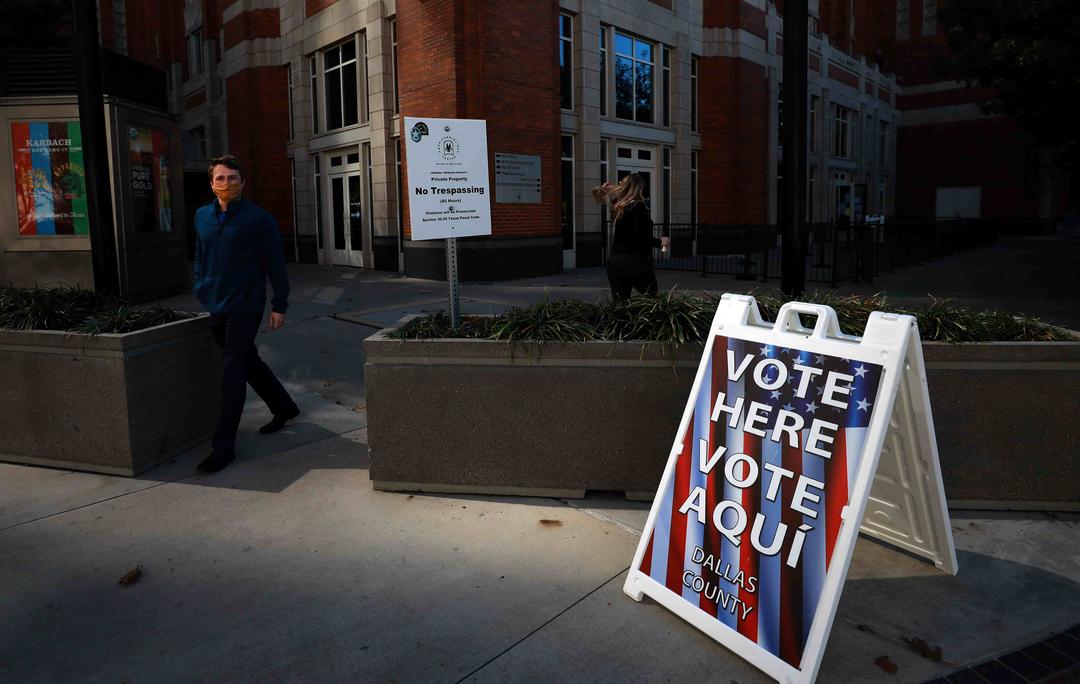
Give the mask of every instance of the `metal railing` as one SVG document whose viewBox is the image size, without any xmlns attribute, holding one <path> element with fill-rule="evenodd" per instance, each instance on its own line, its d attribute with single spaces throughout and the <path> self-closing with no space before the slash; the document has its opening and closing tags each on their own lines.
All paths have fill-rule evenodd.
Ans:
<svg viewBox="0 0 1080 684">
<path fill-rule="evenodd" d="M 1001 221 L 973 219 L 899 221 L 883 225 L 857 225 L 813 224 L 808 227 L 808 245 L 805 276 L 808 282 L 827 283 L 834 287 L 840 282 L 860 280 L 872 283 L 876 276 L 896 269 L 928 262 L 957 252 L 993 244 L 1001 233 L 1019 230 L 1030 232 L 1037 220 Z M 654 252 L 654 267 L 663 270 L 697 271 L 704 275 L 732 275 L 740 279 L 767 281 L 781 278 L 781 231 L 779 226 L 762 224 L 736 225 L 725 224 L 659 223 L 654 225 L 654 235 L 671 237 L 669 253 Z M 604 226 L 604 235 L 610 235 L 610 226 Z"/>
</svg>

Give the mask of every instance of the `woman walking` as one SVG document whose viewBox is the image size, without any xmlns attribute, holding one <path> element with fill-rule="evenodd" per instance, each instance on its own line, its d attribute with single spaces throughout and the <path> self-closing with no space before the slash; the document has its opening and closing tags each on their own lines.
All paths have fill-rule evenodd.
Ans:
<svg viewBox="0 0 1080 684">
<path fill-rule="evenodd" d="M 611 254 L 607 263 L 608 278 L 613 299 L 620 300 L 629 298 L 633 289 L 648 294 L 656 293 L 658 288 L 652 261 L 652 248 L 667 247 L 670 241 L 669 237 L 657 238 L 653 237 L 653 224 L 644 198 L 645 182 L 642 176 L 632 172 L 615 186 L 607 182 L 593 189 L 593 198 L 598 204 L 611 200 L 614 225 Z"/>
</svg>

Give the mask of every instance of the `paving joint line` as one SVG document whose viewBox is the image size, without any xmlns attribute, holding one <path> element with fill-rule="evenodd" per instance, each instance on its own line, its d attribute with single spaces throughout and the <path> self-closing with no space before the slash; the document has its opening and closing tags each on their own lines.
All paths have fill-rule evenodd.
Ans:
<svg viewBox="0 0 1080 684">
<path fill-rule="evenodd" d="M 561 611 L 540 625 L 496 655 L 456 681 L 455 684 L 460 684 L 512 650 L 548 625 L 569 611 L 620 576 L 629 570 L 629 565 L 578 599 Z"/>
<path fill-rule="evenodd" d="M 603 522 L 613 525 L 622 530 L 634 536 L 641 537 L 643 530 L 636 529 L 625 523 L 599 512 L 582 507 L 570 500 L 566 499 L 560 499 L 563 503 L 572 508 Z"/>
</svg>

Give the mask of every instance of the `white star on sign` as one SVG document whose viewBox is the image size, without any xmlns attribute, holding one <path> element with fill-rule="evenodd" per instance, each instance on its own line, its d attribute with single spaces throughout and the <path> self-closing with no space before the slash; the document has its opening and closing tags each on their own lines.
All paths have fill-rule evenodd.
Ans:
<svg viewBox="0 0 1080 684">
<path fill-rule="evenodd" d="M 802 364 L 804 363 L 804 358 L 802 354 L 800 354 L 800 355 L 794 358 L 795 363 Z"/>
<path fill-rule="evenodd" d="M 795 411 L 793 406 L 790 402 L 782 408 L 786 411 Z"/>
<path fill-rule="evenodd" d="M 822 396 L 823 394 L 824 388 L 823 386 L 819 386 L 815 388 L 816 394 L 818 396 Z"/>
<path fill-rule="evenodd" d="M 771 398 L 772 400 L 776 400 L 780 398 L 780 394 L 781 394 L 778 390 L 774 390 L 772 391 L 771 392 Z"/>
<path fill-rule="evenodd" d="M 824 356 L 819 354 L 814 356 L 814 363 L 819 365 L 824 364 Z"/>
<path fill-rule="evenodd" d="M 765 345 L 760 348 L 761 353 L 764 355 L 771 353 L 772 349 L 772 347 L 768 345 Z"/>
<path fill-rule="evenodd" d="M 865 367 L 861 365 L 854 369 L 857 378 L 864 377 L 868 371 Z"/>
<path fill-rule="evenodd" d="M 869 407 L 872 406 L 872 403 L 867 401 L 864 399 L 857 402 L 858 406 L 857 410 L 868 411 Z"/>
<path fill-rule="evenodd" d="M 820 407 L 814 402 L 812 401 L 806 405 L 806 411 L 807 411 L 813 414 Z"/>
</svg>

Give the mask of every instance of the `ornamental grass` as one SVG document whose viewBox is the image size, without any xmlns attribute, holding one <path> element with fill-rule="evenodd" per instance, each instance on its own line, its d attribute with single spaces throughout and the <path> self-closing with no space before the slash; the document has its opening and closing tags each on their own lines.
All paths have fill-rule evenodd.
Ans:
<svg viewBox="0 0 1080 684">
<path fill-rule="evenodd" d="M 402 340 L 461 338 L 499 340 L 515 343 L 614 341 L 659 342 L 676 347 L 704 341 L 720 298 L 714 295 L 690 295 L 672 290 L 650 295 L 636 295 L 625 301 L 607 300 L 594 304 L 573 300 L 551 300 L 525 307 L 513 307 L 496 316 L 463 316 L 458 329 L 453 329 L 447 312 L 436 312 L 413 318 L 401 327 L 388 332 L 389 337 Z M 827 305 L 835 309 L 842 333 L 861 336 L 872 311 L 884 311 L 913 315 L 917 320 L 922 340 L 953 343 L 999 341 L 1072 341 L 1076 339 L 1068 330 L 1044 323 L 1037 318 L 996 309 L 979 310 L 945 299 L 934 299 L 929 303 L 911 307 L 890 306 L 884 295 L 845 295 L 819 291 L 800 296 L 798 301 Z M 755 293 L 763 319 L 774 321 L 781 305 L 793 299 L 779 292 Z"/>
<path fill-rule="evenodd" d="M 92 335 L 132 332 L 192 317 L 192 314 L 165 309 L 159 306 L 136 306 L 121 298 L 103 295 L 81 287 L 62 286 L 55 288 L 42 288 L 0 287 L 0 329 L 25 330 L 49 330 Z"/>
</svg>

